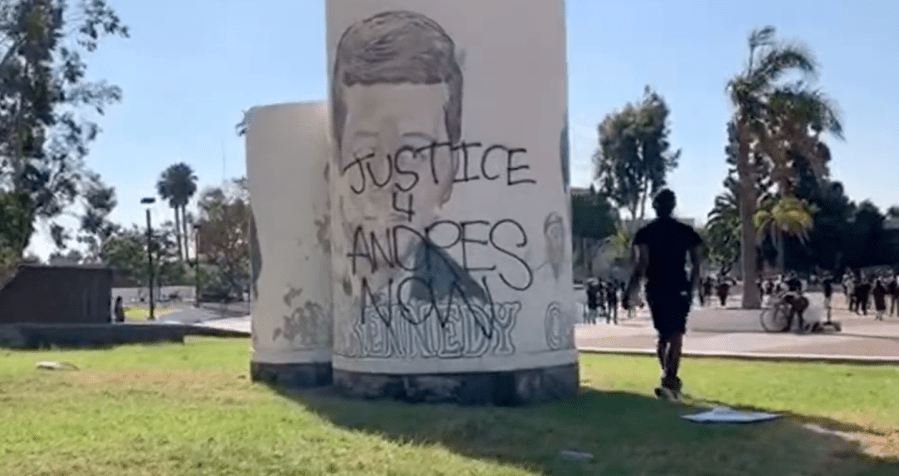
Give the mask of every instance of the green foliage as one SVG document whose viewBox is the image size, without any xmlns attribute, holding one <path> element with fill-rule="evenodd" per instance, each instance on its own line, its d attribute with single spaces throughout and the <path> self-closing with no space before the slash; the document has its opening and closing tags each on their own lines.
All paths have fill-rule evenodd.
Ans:
<svg viewBox="0 0 899 476">
<path fill-rule="evenodd" d="M 717 266 L 730 266 L 738 259 L 740 247 L 740 224 L 739 194 L 738 183 L 731 176 L 725 182 L 725 191 L 716 196 L 714 206 L 708 215 L 708 221 L 703 229 L 706 257 L 711 264 Z"/>
<path fill-rule="evenodd" d="M 16 216 L 29 222 L 15 225 L 21 232 L 3 236 L 14 243 L 13 254 L 23 242 L 27 245 L 36 219 L 49 220 L 58 216 L 80 196 L 86 197 L 79 241 L 86 244 L 90 257 L 96 258 L 100 241 L 110 234 L 102 205 L 96 207 L 98 177 L 86 168 L 83 160 L 88 152 L 88 146 L 98 135 L 99 129 L 92 118 L 103 114 L 106 108 L 121 99 L 121 90 L 104 82 L 90 82 L 85 79 L 87 67 L 83 55 L 96 49 L 101 38 L 110 35 L 128 36 L 128 30 L 104 0 L 69 2 L 62 0 L 10 0 L 0 3 L 0 160 L 0 191 L 14 193 L 19 201 L 25 196 L 29 197 L 31 213 Z M 50 233 L 61 254 L 71 234 L 57 223 L 50 223 Z M 114 206 L 114 198 L 108 197 L 106 201 Z"/>
<path fill-rule="evenodd" d="M 24 192 L 6 192 L 0 194 L 0 248 L 16 256 L 21 256 L 28 244 L 34 229 L 35 208 L 29 194 Z"/>
<path fill-rule="evenodd" d="M 229 188 L 213 187 L 207 188 L 201 193 L 198 203 L 200 215 L 200 252 L 207 263 L 217 268 L 216 272 L 209 272 L 209 276 L 215 277 L 215 273 L 220 273 L 219 278 L 223 287 L 219 288 L 235 294 L 250 290 L 251 246 L 250 226 L 251 212 L 245 178 L 232 181 Z"/>
<path fill-rule="evenodd" d="M 757 185 L 740 189 L 741 239 L 743 275 L 747 283 L 758 279 L 756 233 L 753 222 L 760 194 L 775 194 L 781 197 L 795 196 L 796 180 L 794 162 L 797 155 L 804 156 L 818 181 L 826 177 L 829 151 L 822 143 L 821 134 L 825 132 L 837 138 L 842 138 L 842 126 L 836 104 L 820 91 L 811 86 L 817 74 L 817 64 L 810 50 L 800 45 L 778 40 L 774 27 L 768 26 L 752 32 L 748 38 L 749 56 L 746 68 L 728 82 L 727 93 L 735 110 L 731 122 L 732 144 L 736 144 L 735 169 L 740 183 Z M 756 286 L 744 286 L 743 308 L 757 308 L 761 302 Z"/>
<path fill-rule="evenodd" d="M 149 270 L 148 266 L 147 237 L 146 231 L 135 226 L 131 228 L 119 230 L 102 245 L 100 256 L 104 262 L 121 270 L 129 277 L 144 285 L 148 282 Z M 174 227 L 171 222 L 166 222 L 153 229 L 152 247 L 154 282 L 159 286 L 188 284 L 188 275 L 186 267 L 178 257 L 176 245 Z"/>
<path fill-rule="evenodd" d="M 572 223 L 572 237 L 588 238 L 596 240 L 600 240 L 614 233 L 617 219 L 617 214 L 605 197 L 595 193 L 591 185 L 590 193 L 585 195 L 571 195 Z"/>
<path fill-rule="evenodd" d="M 178 256 L 183 259 L 187 259 L 188 241 L 190 236 L 186 216 L 186 206 L 197 190 L 197 178 L 191 166 L 183 162 L 171 165 L 162 173 L 156 185 L 157 192 L 162 200 L 167 201 L 174 212 L 176 236 L 177 240 Z"/>
<path fill-rule="evenodd" d="M 621 110 L 608 114 L 598 126 L 599 146 L 593 157 L 594 179 L 598 181 L 601 193 L 608 196 L 618 207 L 626 208 L 633 219 L 645 217 L 646 199 L 665 185 L 667 173 L 676 167 L 680 151 L 670 151 L 668 121 L 669 110 L 663 98 L 647 86 L 641 100 L 635 103 L 629 103 Z"/>
<path fill-rule="evenodd" d="M 107 107 L 121 99 L 121 89 L 102 82 L 89 82 L 85 79 L 87 67 L 82 54 L 95 50 L 101 38 L 108 35 L 128 36 L 128 30 L 104 0 L 69 2 L 61 0 L 9 0 L 0 6 L 0 100 L 0 155 L 3 159 L 0 167 L 1 185 L 4 190 L 28 194 L 33 202 L 35 217 L 46 219 L 56 217 L 83 192 L 82 186 L 91 180 L 83 163 L 89 144 L 100 132 L 87 111 L 102 115 Z M 63 236 L 57 228 L 54 238 Z"/>
</svg>

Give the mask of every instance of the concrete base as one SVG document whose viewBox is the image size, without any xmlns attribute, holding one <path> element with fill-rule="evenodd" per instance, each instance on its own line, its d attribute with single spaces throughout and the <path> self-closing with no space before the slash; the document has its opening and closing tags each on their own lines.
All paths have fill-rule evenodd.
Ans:
<svg viewBox="0 0 899 476">
<path fill-rule="evenodd" d="M 187 326 L 152 324 L 30 324 L 0 325 L 0 347 L 16 349 L 79 348 L 104 348 L 117 345 L 159 343 L 183 343 L 187 330 Z"/>
<path fill-rule="evenodd" d="M 512 406 L 558 400 L 574 395 L 579 387 L 579 368 L 577 363 L 561 366 L 513 371 L 446 374 L 398 375 L 360 373 L 334 369 L 333 374 L 334 386 L 338 392 L 350 397 L 371 399 L 388 398 L 410 402 L 451 403 L 466 405 L 476 405 L 491 404 L 501 406 Z"/>
<path fill-rule="evenodd" d="M 287 389 L 299 389 L 330 385 L 332 381 L 332 368 L 330 362 L 320 363 L 300 363 L 280 364 L 250 361 L 250 371 L 252 381 L 262 382 Z"/>
<path fill-rule="evenodd" d="M 24 349 L 63 348 L 104 348 L 118 345 L 160 343 L 183 343 L 186 335 L 222 337 L 246 337 L 245 333 L 229 330 L 189 325 L 154 323 L 111 323 L 109 324 L 24 324 L 0 325 L 0 348 Z"/>
</svg>

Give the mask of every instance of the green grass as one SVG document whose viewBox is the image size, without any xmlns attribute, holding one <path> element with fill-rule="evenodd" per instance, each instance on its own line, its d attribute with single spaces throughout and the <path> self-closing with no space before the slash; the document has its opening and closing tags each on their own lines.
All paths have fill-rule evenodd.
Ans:
<svg viewBox="0 0 899 476">
<path fill-rule="evenodd" d="M 149 308 L 145 306 L 124 306 L 125 319 L 130 320 L 146 320 L 149 316 Z M 154 307 L 154 317 L 158 317 L 165 314 L 172 312 L 172 309 L 165 307 Z"/>
<path fill-rule="evenodd" d="M 185 345 L 132 346 L 103 351 L 0 352 L 0 475 L 294 475 L 317 474 L 372 475 L 534 475 L 539 474 L 662 475 L 899 475 L 899 372 L 896 368 L 814 364 L 783 364 L 712 360 L 686 360 L 682 377 L 695 393 L 730 404 L 784 411 L 790 417 L 766 424 L 738 426 L 692 424 L 678 417 L 691 410 L 650 397 L 658 370 L 650 358 L 586 355 L 581 357 L 582 392 L 566 402 L 521 408 L 467 407 L 345 400 L 322 391 L 283 395 L 247 380 L 248 341 L 190 338 Z M 802 428 L 803 420 L 863 435 L 866 448 L 887 455 L 875 458 L 862 453 L 861 446 Z M 34 369 L 35 361 L 62 360 L 81 366 L 77 371 L 43 371 Z M 588 451 L 597 457 L 590 463 L 561 460 L 560 450 Z"/>
</svg>

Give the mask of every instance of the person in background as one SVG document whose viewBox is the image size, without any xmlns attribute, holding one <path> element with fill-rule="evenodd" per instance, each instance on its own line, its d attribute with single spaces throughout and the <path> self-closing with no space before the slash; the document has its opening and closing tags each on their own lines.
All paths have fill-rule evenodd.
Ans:
<svg viewBox="0 0 899 476">
<path fill-rule="evenodd" d="M 607 307 L 606 321 L 608 325 L 610 319 L 617 325 L 618 294 L 617 287 L 614 283 L 610 283 L 606 288 L 606 292 L 605 296 Z"/>
<path fill-rule="evenodd" d="M 824 307 L 829 318 L 831 309 L 831 302 L 833 291 L 833 280 L 830 275 L 826 275 L 821 279 L 824 298 Z"/>
<path fill-rule="evenodd" d="M 726 302 L 729 295 L 729 291 L 731 287 L 734 283 L 729 277 L 723 275 L 719 277 L 718 282 L 716 286 L 716 290 L 720 301 L 721 307 L 726 307 Z"/>
<path fill-rule="evenodd" d="M 809 306 L 809 300 L 802 293 L 802 282 L 795 273 L 791 273 L 785 281 L 787 290 L 782 299 L 790 305 L 790 310 L 787 321 L 787 327 L 784 331 L 789 331 L 792 326 L 794 318 L 797 319 L 797 327 L 796 332 L 800 333 L 805 332 L 806 328 L 804 321 L 804 312 Z"/>
<path fill-rule="evenodd" d="M 598 311 L 599 302 L 599 295 L 601 288 L 598 281 L 594 278 L 590 278 L 585 288 L 587 297 L 587 310 L 586 323 L 591 324 L 595 324 Z"/>
<path fill-rule="evenodd" d="M 894 274 L 888 281 L 887 290 L 890 297 L 890 311 L 889 315 L 892 316 L 894 315 L 894 311 L 899 307 L 899 283 L 897 283 L 897 276 Z"/>
<path fill-rule="evenodd" d="M 113 313 L 114 317 L 114 322 L 118 322 L 120 323 L 125 321 L 125 315 L 123 303 L 123 300 L 121 296 L 117 296 L 114 305 Z"/>
<path fill-rule="evenodd" d="M 702 298 L 703 306 L 704 306 L 711 302 L 712 292 L 713 292 L 714 282 L 711 276 L 707 276 L 703 281 Z"/>
<path fill-rule="evenodd" d="M 871 290 L 872 290 L 872 284 L 869 277 L 862 272 L 856 288 L 857 293 L 856 302 L 856 314 L 860 309 L 863 315 L 867 315 Z"/>
<path fill-rule="evenodd" d="M 881 321 L 886 310 L 886 303 L 885 298 L 887 294 L 887 288 L 884 282 L 884 278 L 879 278 L 874 281 L 871 292 L 873 298 L 875 310 L 875 320 Z"/>
</svg>

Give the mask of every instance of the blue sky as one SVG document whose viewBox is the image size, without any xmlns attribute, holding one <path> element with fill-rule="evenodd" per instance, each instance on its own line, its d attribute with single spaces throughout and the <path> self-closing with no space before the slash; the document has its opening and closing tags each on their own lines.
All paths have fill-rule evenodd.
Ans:
<svg viewBox="0 0 899 476">
<path fill-rule="evenodd" d="M 887 116 L 899 109 L 899 96 L 894 85 L 899 69 L 893 57 L 899 48 L 899 29 L 895 29 L 899 1 L 757 1 L 752 2 L 644 0 L 617 2 L 601 0 L 567 0 L 567 21 L 572 184 L 585 185 L 590 181 L 590 157 L 596 144 L 596 126 L 606 114 L 639 97 L 647 83 L 664 96 L 671 109 L 671 143 L 683 150 L 679 167 L 669 178 L 679 198 L 679 215 L 704 219 L 726 173 L 723 151 L 730 108 L 724 93 L 725 82 L 742 67 L 746 54 L 746 35 L 754 26 L 775 25 L 781 37 L 801 40 L 814 50 L 821 65 L 820 86 L 839 102 L 844 115 L 846 142 L 830 141 L 834 159 L 830 171 L 854 200 L 872 199 L 881 209 L 899 202 L 897 165 L 899 156 L 895 142 L 895 118 Z M 154 195 L 154 184 L 163 168 L 180 160 L 193 165 L 203 187 L 245 173 L 243 142 L 233 131 L 242 111 L 254 105 L 322 99 L 326 96 L 324 1 L 317 0 L 109 0 L 131 30 L 131 39 L 108 39 L 88 59 L 90 77 L 120 85 L 125 98 L 98 121 L 104 131 L 92 146 L 87 163 L 117 189 L 119 205 L 111 217 L 124 224 L 145 222 L 140 197 Z M 52 250 L 45 237 L 36 236 L 30 249 L 45 257 Z M 152 212 L 156 221 L 172 216 L 167 208 L 158 204 Z"/>
</svg>

